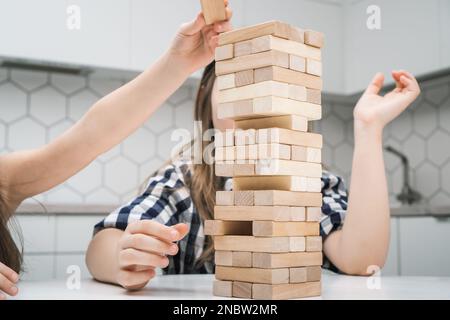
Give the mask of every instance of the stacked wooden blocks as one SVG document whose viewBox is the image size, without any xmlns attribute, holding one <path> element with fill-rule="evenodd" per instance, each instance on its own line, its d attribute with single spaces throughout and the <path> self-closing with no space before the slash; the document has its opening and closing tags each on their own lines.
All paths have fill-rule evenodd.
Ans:
<svg viewBox="0 0 450 320">
<path fill-rule="evenodd" d="M 308 121 L 321 119 L 321 99 L 322 79 L 321 48 L 323 44 L 323 34 L 313 31 L 304 31 L 284 23 L 274 21 L 221 34 L 216 52 L 216 72 L 218 77 L 219 95 L 218 118 L 234 119 L 236 129 L 219 132 L 215 137 L 216 176 L 233 177 L 233 191 L 217 191 L 213 220 L 205 221 L 205 233 L 214 237 L 216 276 L 213 290 L 215 295 L 222 296 L 261 299 L 286 299 L 320 295 L 321 288 L 322 241 L 319 230 L 322 203 L 321 186 L 322 167 L 321 161 L 322 136 L 308 131 Z"/>
</svg>

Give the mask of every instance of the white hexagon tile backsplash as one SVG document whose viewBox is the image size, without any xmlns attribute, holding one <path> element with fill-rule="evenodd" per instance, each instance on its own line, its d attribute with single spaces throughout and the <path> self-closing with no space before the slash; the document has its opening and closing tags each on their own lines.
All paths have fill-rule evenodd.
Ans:
<svg viewBox="0 0 450 320">
<path fill-rule="evenodd" d="M 120 145 L 101 156 L 83 171 L 57 188 L 37 197 L 43 204 L 118 205 L 133 196 L 144 181 L 166 161 L 174 144 L 170 139 L 172 131 L 177 128 L 193 129 L 193 109 L 196 85 L 191 83 L 183 86 L 138 130 Z M 90 106 L 103 96 L 122 85 L 127 80 L 119 79 L 93 78 L 86 76 L 76 76 L 0 68 L 0 152 L 4 153 L 39 146 L 50 141 L 65 131 L 87 111 Z M 384 143 L 399 149 L 408 155 L 412 167 L 411 178 L 414 188 L 423 194 L 427 203 L 442 205 L 450 203 L 450 93 L 450 77 L 422 83 L 423 94 L 413 106 L 386 128 L 384 136 Z M 324 134 L 323 160 L 328 169 L 342 176 L 348 184 L 350 177 L 353 143 L 352 109 L 357 100 L 348 98 L 335 99 L 324 96 L 324 119 L 315 124 L 316 130 Z M 401 165 L 399 160 L 390 154 L 385 154 L 386 167 L 391 198 L 395 203 L 395 194 L 400 192 L 402 181 Z"/>
</svg>

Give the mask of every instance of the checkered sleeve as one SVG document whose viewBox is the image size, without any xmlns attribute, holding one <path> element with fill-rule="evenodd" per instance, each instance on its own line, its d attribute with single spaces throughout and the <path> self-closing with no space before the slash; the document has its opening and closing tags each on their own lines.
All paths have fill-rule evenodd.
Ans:
<svg viewBox="0 0 450 320">
<path fill-rule="evenodd" d="M 94 234 L 105 228 L 116 228 L 125 230 L 130 223 L 139 220 L 151 219 L 166 225 L 174 225 L 180 222 L 180 216 L 192 208 L 192 203 L 189 191 L 185 187 L 183 173 L 186 169 L 185 165 L 180 165 L 175 163 L 163 167 L 149 180 L 145 191 L 129 202 L 125 205 L 116 209 L 94 227 Z"/>
<path fill-rule="evenodd" d="M 324 238 L 334 231 L 340 229 L 343 225 L 346 214 L 348 202 L 348 197 L 346 188 L 343 179 L 326 171 L 324 171 L 322 178 L 322 193 L 323 197 L 322 208 L 322 218 L 320 224 L 320 235 Z"/>
</svg>

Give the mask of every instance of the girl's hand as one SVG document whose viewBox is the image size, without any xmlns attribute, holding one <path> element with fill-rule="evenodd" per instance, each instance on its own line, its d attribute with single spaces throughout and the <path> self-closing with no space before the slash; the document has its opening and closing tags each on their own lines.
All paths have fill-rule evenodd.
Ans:
<svg viewBox="0 0 450 320">
<path fill-rule="evenodd" d="M 195 20 L 188 23 L 183 24 L 180 28 L 169 50 L 169 53 L 172 58 L 180 62 L 183 68 L 187 68 L 189 73 L 191 73 L 207 65 L 213 61 L 215 49 L 218 45 L 218 34 L 224 32 L 231 30 L 230 20 L 232 13 L 228 6 L 228 0 L 224 0 L 226 7 L 226 14 L 227 20 L 210 25 L 206 25 L 205 19 L 202 13 L 198 14 Z"/>
<path fill-rule="evenodd" d="M 393 71 L 392 76 L 396 83 L 396 88 L 382 97 L 379 93 L 383 86 L 384 80 L 384 74 L 377 73 L 357 104 L 354 110 L 355 127 L 369 127 L 381 130 L 386 125 L 398 116 L 417 98 L 420 93 L 420 88 L 416 79 L 408 71 Z"/>
<path fill-rule="evenodd" d="M 11 269 L 3 264 L 1 262 L 0 264 L 0 300 L 4 300 L 7 298 L 6 294 L 11 295 L 9 296 L 14 296 L 18 293 L 18 289 L 16 285 L 19 279 L 19 275 Z"/>
<path fill-rule="evenodd" d="M 179 224 L 172 227 L 168 227 L 155 221 L 149 220 L 141 220 L 128 225 L 119 242 L 117 255 L 119 268 L 117 276 L 117 283 L 129 290 L 135 290 L 143 288 L 155 275 L 155 268 L 163 268 L 167 266 L 169 262 L 167 255 L 176 255 L 178 251 L 178 245 L 172 242 L 178 241 L 185 237 L 188 232 L 188 228 L 186 224 Z"/>
</svg>

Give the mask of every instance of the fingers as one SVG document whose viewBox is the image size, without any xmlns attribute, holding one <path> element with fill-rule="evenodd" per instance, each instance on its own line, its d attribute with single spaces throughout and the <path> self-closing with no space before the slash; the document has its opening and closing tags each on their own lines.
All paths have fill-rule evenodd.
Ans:
<svg viewBox="0 0 450 320">
<path fill-rule="evenodd" d="M 121 240 L 120 245 L 122 249 L 127 249 L 129 248 L 152 253 L 157 253 L 163 255 L 176 255 L 178 252 L 178 245 L 173 243 L 168 243 L 151 236 L 146 235 L 142 234 L 129 234 L 124 236 Z"/>
<path fill-rule="evenodd" d="M 183 223 L 179 223 L 181 224 L 174 225 L 172 228 L 176 229 L 179 232 L 180 236 L 180 240 L 184 238 L 188 233 L 189 232 L 189 228 L 187 224 Z"/>
<path fill-rule="evenodd" d="M 154 269 L 148 269 L 150 270 L 138 271 L 139 272 L 133 271 L 121 270 L 118 274 L 117 279 L 117 283 L 123 287 L 129 290 L 137 290 L 143 288 L 156 274 Z"/>
<path fill-rule="evenodd" d="M 177 230 L 152 220 L 140 220 L 129 225 L 126 231 L 132 234 L 142 234 L 156 237 L 167 242 L 172 242 L 180 240 L 180 236 Z"/>
<path fill-rule="evenodd" d="M 129 249 L 122 250 L 119 254 L 119 264 L 120 268 L 126 269 L 132 266 L 140 266 L 156 268 L 165 268 L 169 264 L 169 260 L 166 256 L 150 253 L 129 248 Z"/>
<path fill-rule="evenodd" d="M 180 28 L 179 32 L 184 35 L 189 36 L 193 35 L 199 32 L 206 26 L 206 22 L 203 13 L 199 13 L 195 19 L 193 21 L 183 24 Z"/>
<path fill-rule="evenodd" d="M 420 87 L 418 83 L 416 78 L 410 73 L 409 72 L 404 70 L 399 70 L 401 71 L 392 71 L 392 75 L 396 83 L 407 90 L 417 94 L 417 96 L 420 92 Z"/>
<path fill-rule="evenodd" d="M 11 281 L 15 283 L 18 282 L 19 279 L 19 275 L 13 270 L 5 265 L 1 263 L 0 264 L 0 273 Z"/>
<path fill-rule="evenodd" d="M 365 94 L 375 94 L 375 95 L 379 94 L 379 93 L 383 86 L 384 82 L 384 75 L 381 73 L 377 73 L 373 78 L 371 82 L 367 88 L 365 92 Z"/>
<path fill-rule="evenodd" d="M 0 291 L 2 291 L 7 294 L 11 296 L 15 296 L 18 292 L 18 289 L 13 282 L 8 279 L 7 277 L 2 274 L 0 274 Z"/>
</svg>

